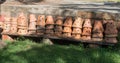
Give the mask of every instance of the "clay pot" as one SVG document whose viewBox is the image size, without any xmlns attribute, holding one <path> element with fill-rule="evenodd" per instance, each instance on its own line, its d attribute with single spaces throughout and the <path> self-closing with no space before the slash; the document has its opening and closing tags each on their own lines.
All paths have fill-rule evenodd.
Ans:
<svg viewBox="0 0 120 63">
<path fill-rule="evenodd" d="M 112 22 L 107 22 L 106 25 L 105 31 L 105 35 L 116 35 L 115 38 L 117 35 L 118 32 L 116 27 L 115 25 L 115 22 L 111 21 Z"/>
<path fill-rule="evenodd" d="M 83 28 L 82 36 L 83 35 L 87 35 L 87 36 L 91 35 L 91 28 L 85 27 L 87 28 Z"/>
<path fill-rule="evenodd" d="M 10 30 L 11 25 L 9 24 L 4 24 L 3 27 L 3 29 L 8 30 Z"/>
<path fill-rule="evenodd" d="M 54 29 L 56 31 L 62 32 L 62 26 L 58 25 L 56 25 Z"/>
<path fill-rule="evenodd" d="M 74 22 L 72 26 L 73 27 L 77 27 L 82 28 L 83 20 L 82 18 L 78 17 L 77 17 Z"/>
<path fill-rule="evenodd" d="M 45 26 L 45 15 L 40 15 L 38 16 L 37 25 L 43 27 Z"/>
<path fill-rule="evenodd" d="M 76 33 L 81 34 L 82 32 L 81 28 L 73 28 L 73 29 L 72 33 Z"/>
<path fill-rule="evenodd" d="M 105 42 L 112 43 L 117 43 L 118 42 L 117 39 L 112 37 L 113 38 L 105 38 Z"/>
<path fill-rule="evenodd" d="M 72 17 L 68 16 L 67 18 L 66 16 L 66 19 L 63 25 L 69 27 L 73 26 L 72 25 L 72 21 L 73 23 Z"/>
<path fill-rule="evenodd" d="M 72 31 L 71 27 L 64 27 L 63 32 L 67 32 L 71 33 Z"/>
<path fill-rule="evenodd" d="M 63 35 L 64 39 L 66 37 L 71 37 L 71 33 L 64 32 Z"/>
<path fill-rule="evenodd" d="M 102 41 L 104 39 L 99 37 L 95 37 L 91 39 L 94 41 Z"/>
<path fill-rule="evenodd" d="M 49 25 L 51 24 L 45 26 L 47 27 L 44 28 L 49 29 L 54 29 L 54 25 Z"/>
<path fill-rule="evenodd" d="M 82 36 L 81 39 L 84 40 L 91 40 L 91 36 Z"/>
<path fill-rule="evenodd" d="M 36 28 L 37 26 L 37 30 L 45 29 L 45 26 L 41 26 L 37 25 Z"/>
<path fill-rule="evenodd" d="M 50 24 L 54 24 L 54 20 L 52 16 L 51 17 L 50 15 L 46 17 L 46 25 Z"/>
<path fill-rule="evenodd" d="M 36 22 L 36 20 L 37 20 L 35 15 L 34 14 L 30 14 L 29 19 L 30 17 L 30 22 Z"/>
<path fill-rule="evenodd" d="M 36 22 L 30 22 L 29 27 L 28 29 L 31 30 L 36 30 Z"/>
<path fill-rule="evenodd" d="M 57 25 L 61 25 L 62 27 L 63 21 L 63 17 L 59 16 L 57 16 L 55 23 Z"/>
<path fill-rule="evenodd" d="M 55 32 L 55 36 L 60 37 L 62 36 L 62 32 L 56 31 Z"/>
<path fill-rule="evenodd" d="M 18 29 L 18 34 L 23 35 L 25 35 L 29 32 L 25 29 Z"/>
<path fill-rule="evenodd" d="M 28 31 L 28 34 L 36 34 L 36 31 L 35 30 L 32 30 Z"/>
<path fill-rule="evenodd" d="M 72 37 L 75 39 L 80 39 L 81 37 L 81 35 L 79 34 L 72 34 Z"/>
<path fill-rule="evenodd" d="M 83 27 L 87 27 L 92 28 L 91 21 L 90 19 L 85 19 L 85 21 L 83 25 Z"/>
<path fill-rule="evenodd" d="M 103 33 L 101 32 L 96 32 L 92 34 L 92 37 L 97 38 L 102 38 L 103 37 Z"/>
<path fill-rule="evenodd" d="M 17 33 L 17 27 L 15 27 L 11 26 L 10 33 Z"/>
<path fill-rule="evenodd" d="M 101 21 L 97 20 L 94 22 L 93 34 L 94 33 L 99 32 L 103 32 L 104 30 L 103 26 Z"/>
</svg>

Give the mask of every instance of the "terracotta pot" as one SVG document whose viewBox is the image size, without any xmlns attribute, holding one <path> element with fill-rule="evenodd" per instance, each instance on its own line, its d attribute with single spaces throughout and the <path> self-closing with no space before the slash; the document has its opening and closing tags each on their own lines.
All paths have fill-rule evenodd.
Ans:
<svg viewBox="0 0 120 63">
<path fill-rule="evenodd" d="M 70 37 L 71 37 L 71 33 L 64 32 L 63 34 L 63 38 Z"/>
<path fill-rule="evenodd" d="M 55 23 L 57 25 L 63 25 L 63 17 L 59 16 L 57 16 Z"/>
<path fill-rule="evenodd" d="M 83 20 L 82 18 L 78 17 L 77 17 L 74 22 L 72 26 L 73 27 L 77 27 L 82 28 Z"/>
<path fill-rule="evenodd" d="M 92 28 L 91 21 L 90 19 L 85 19 L 85 21 L 83 25 L 83 27 L 87 27 Z"/>
<path fill-rule="evenodd" d="M 105 42 L 112 43 L 117 43 L 118 42 L 116 38 L 105 38 Z"/>
<path fill-rule="evenodd" d="M 72 31 L 71 27 L 64 27 L 63 32 L 67 32 L 71 33 Z"/>
<path fill-rule="evenodd" d="M 92 38 L 93 41 L 103 41 L 103 38 L 93 37 L 95 38 Z"/>
<path fill-rule="evenodd" d="M 79 34 L 72 34 L 72 37 L 75 39 L 80 39 L 81 37 L 81 35 Z"/>
<path fill-rule="evenodd" d="M 97 20 L 94 22 L 93 33 L 102 32 L 104 31 L 104 29 L 101 21 Z"/>
<path fill-rule="evenodd" d="M 54 24 L 54 20 L 52 16 L 51 17 L 50 15 L 46 17 L 46 25 L 49 24 Z"/>
<path fill-rule="evenodd" d="M 30 30 L 32 31 L 28 31 L 28 34 L 36 34 L 36 31 L 34 30 Z"/>
<path fill-rule="evenodd" d="M 105 35 L 117 35 L 118 33 L 118 31 L 115 25 L 115 22 L 110 21 L 112 22 L 107 22 L 106 25 L 105 31 Z"/>
<path fill-rule="evenodd" d="M 56 31 L 55 32 L 55 36 L 60 37 L 62 36 L 62 32 Z"/>
<path fill-rule="evenodd" d="M 88 28 L 83 28 L 82 36 L 83 35 L 91 35 L 91 28 L 86 27 Z"/>
<path fill-rule="evenodd" d="M 13 27 L 13 25 L 10 30 L 10 33 L 17 33 L 17 27 Z"/>
<path fill-rule="evenodd" d="M 54 29 L 54 25 L 49 25 L 51 24 L 45 26 L 47 27 L 44 28 L 49 29 Z"/>
<path fill-rule="evenodd" d="M 31 30 L 36 30 L 36 22 L 30 22 L 29 27 L 28 29 Z"/>
<path fill-rule="evenodd" d="M 91 36 L 82 36 L 81 39 L 84 40 L 91 40 Z"/>
<path fill-rule="evenodd" d="M 69 27 L 73 26 L 72 25 L 72 21 L 73 23 L 72 17 L 68 16 L 67 18 L 66 16 L 66 19 L 63 25 Z"/>
<path fill-rule="evenodd" d="M 102 38 L 103 37 L 103 33 L 101 32 L 95 32 L 97 33 L 93 33 L 92 36 L 92 37 L 97 38 Z"/>
<path fill-rule="evenodd" d="M 29 32 L 25 29 L 18 29 L 18 34 L 23 35 L 25 35 Z"/>
<path fill-rule="evenodd" d="M 76 33 L 81 34 L 82 32 L 81 28 L 73 28 L 73 29 L 72 33 Z"/>
<path fill-rule="evenodd" d="M 45 15 L 40 15 L 38 16 L 37 25 L 40 26 L 44 27 L 45 25 Z"/>
<path fill-rule="evenodd" d="M 62 32 L 62 26 L 58 25 L 56 25 L 54 29 L 56 31 Z"/>
<path fill-rule="evenodd" d="M 35 15 L 34 14 L 30 14 L 29 19 L 30 17 L 30 22 L 36 22 L 36 20 L 37 20 Z"/>
</svg>

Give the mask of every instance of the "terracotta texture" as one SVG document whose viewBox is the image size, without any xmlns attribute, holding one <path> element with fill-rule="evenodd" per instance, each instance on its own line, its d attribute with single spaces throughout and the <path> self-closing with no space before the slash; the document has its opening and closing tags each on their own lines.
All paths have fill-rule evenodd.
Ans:
<svg viewBox="0 0 120 63">
<path fill-rule="evenodd" d="M 29 18 L 30 20 L 30 22 L 36 22 L 36 20 L 37 20 L 35 15 L 34 14 L 30 14 Z"/>
<path fill-rule="evenodd" d="M 68 16 L 67 16 L 63 25 L 69 27 L 73 26 L 72 25 L 72 21 L 73 23 L 72 17 Z"/>
<path fill-rule="evenodd" d="M 72 31 L 71 27 L 64 27 L 63 30 L 63 32 L 67 32 L 71 33 Z"/>
<path fill-rule="evenodd" d="M 83 27 L 88 27 L 92 28 L 91 21 L 91 19 L 85 19 L 85 21 L 83 25 Z"/>
<path fill-rule="evenodd" d="M 18 29 L 18 34 L 23 35 L 25 35 L 29 32 L 25 29 Z"/>
<path fill-rule="evenodd" d="M 53 16 L 50 15 L 46 17 L 46 25 L 50 24 L 54 24 L 54 21 Z"/>
<path fill-rule="evenodd" d="M 56 31 L 62 32 L 63 29 L 62 26 L 58 25 L 56 25 L 54 29 Z"/>
<path fill-rule="evenodd" d="M 87 36 L 91 35 L 91 28 L 85 27 L 87 28 L 83 28 L 82 36 L 83 35 L 87 35 Z"/>
<path fill-rule="evenodd" d="M 62 36 L 62 32 L 56 31 L 55 32 L 55 36 L 60 37 Z"/>
<path fill-rule="evenodd" d="M 72 27 L 77 27 L 82 28 L 83 20 L 81 17 L 76 17 L 75 21 L 73 23 Z"/>
<path fill-rule="evenodd" d="M 36 22 L 32 21 L 33 22 L 30 22 L 28 30 L 36 30 Z"/>
<path fill-rule="evenodd" d="M 91 40 L 91 36 L 82 36 L 81 39 L 84 40 Z"/>
<path fill-rule="evenodd" d="M 72 34 L 72 38 L 76 39 L 80 39 L 81 37 L 81 35 L 79 34 Z"/>
<path fill-rule="evenodd" d="M 36 31 L 32 30 L 27 32 L 29 33 L 27 34 L 36 34 Z"/>
<path fill-rule="evenodd" d="M 81 34 L 82 32 L 81 28 L 73 28 L 73 29 L 72 33 L 76 33 Z"/>
<path fill-rule="evenodd" d="M 71 37 L 71 33 L 65 32 L 64 34 L 63 32 L 63 37 Z"/>
<path fill-rule="evenodd" d="M 45 26 L 47 27 L 44 28 L 49 29 L 53 29 L 54 27 L 54 25 L 49 25 L 51 24 Z"/>
<path fill-rule="evenodd" d="M 55 23 L 57 25 L 61 25 L 62 27 L 63 23 L 63 17 L 59 16 L 57 16 Z"/>
<path fill-rule="evenodd" d="M 113 38 L 105 38 L 105 42 L 112 43 L 117 43 L 118 42 L 117 39 L 112 37 Z"/>
<path fill-rule="evenodd" d="M 43 27 L 45 26 L 45 15 L 40 15 L 38 16 L 37 25 Z"/>
<path fill-rule="evenodd" d="M 37 35 L 43 35 L 45 32 L 45 30 L 43 29 L 39 30 L 36 31 Z"/>
</svg>

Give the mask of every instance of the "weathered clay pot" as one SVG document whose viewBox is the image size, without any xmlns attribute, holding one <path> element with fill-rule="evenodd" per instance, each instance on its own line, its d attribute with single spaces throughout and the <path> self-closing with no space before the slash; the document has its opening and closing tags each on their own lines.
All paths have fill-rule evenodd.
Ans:
<svg viewBox="0 0 120 63">
<path fill-rule="evenodd" d="M 33 22 L 30 22 L 28 30 L 36 30 L 36 22 L 32 21 Z"/>
<path fill-rule="evenodd" d="M 96 32 L 92 34 L 92 37 L 97 38 L 102 38 L 103 37 L 103 33 L 101 32 Z"/>
<path fill-rule="evenodd" d="M 81 39 L 84 40 L 91 40 L 91 36 L 82 36 Z"/>
<path fill-rule="evenodd" d="M 25 35 L 29 32 L 25 29 L 18 29 L 18 34 L 23 35 Z"/>
<path fill-rule="evenodd" d="M 74 22 L 72 26 L 73 27 L 77 27 L 82 28 L 83 20 L 81 17 L 77 17 Z"/>
<path fill-rule="evenodd" d="M 44 27 L 45 25 L 45 15 L 40 15 L 38 16 L 37 25 L 40 26 Z"/>
<path fill-rule="evenodd" d="M 10 33 L 17 33 L 17 27 L 13 27 L 13 25 L 10 30 Z"/>
<path fill-rule="evenodd" d="M 53 32 L 55 33 L 55 36 L 60 37 L 62 36 L 62 32 L 57 31 Z"/>
<path fill-rule="evenodd" d="M 54 27 L 54 25 L 50 24 L 48 26 L 47 24 L 45 28 L 48 29 L 53 29 Z"/>
<path fill-rule="evenodd" d="M 46 17 L 46 25 L 50 24 L 54 24 L 54 20 L 52 16 L 50 15 Z"/>
<path fill-rule="evenodd" d="M 67 37 L 71 37 L 71 33 L 65 32 L 63 34 L 63 38 Z"/>
<path fill-rule="evenodd" d="M 36 25 L 38 26 L 36 26 L 38 31 L 39 30 L 45 29 L 45 26 Z"/>
<path fill-rule="evenodd" d="M 75 39 L 80 39 L 81 37 L 81 35 L 79 34 L 72 34 L 72 37 Z"/>
<path fill-rule="evenodd" d="M 56 25 L 54 29 L 56 31 L 62 32 L 62 26 L 58 25 Z"/>
<path fill-rule="evenodd" d="M 112 37 L 112 34 L 115 38 L 116 37 L 118 32 L 116 26 L 115 27 L 115 22 L 111 22 L 113 21 L 109 22 L 106 23 L 105 34 L 106 35 L 109 37 L 111 35 Z"/>
<path fill-rule="evenodd" d="M 36 20 L 37 20 L 35 15 L 34 14 L 30 14 L 29 19 L 30 17 L 30 22 L 36 22 Z"/>
<path fill-rule="evenodd" d="M 81 28 L 73 28 L 73 29 L 72 33 L 76 33 L 81 34 L 82 32 Z"/>
<path fill-rule="evenodd" d="M 66 19 L 63 25 L 69 27 L 73 26 L 72 25 L 72 21 L 73 23 L 72 17 L 68 16 L 67 18 L 66 16 Z"/>
<path fill-rule="evenodd" d="M 87 36 L 91 35 L 91 28 L 85 27 L 87 28 L 83 28 L 82 36 L 83 35 L 87 35 Z"/>
<path fill-rule="evenodd" d="M 93 41 L 102 41 L 104 39 L 99 37 L 100 38 L 97 37 L 92 38 Z"/>
<path fill-rule="evenodd" d="M 64 27 L 63 32 L 67 32 L 71 33 L 72 31 L 71 27 Z"/>
<path fill-rule="evenodd" d="M 112 37 L 113 38 L 105 38 L 105 42 L 112 43 L 117 43 L 118 42 L 117 39 Z"/>
<path fill-rule="evenodd" d="M 91 21 L 90 19 L 85 19 L 85 21 L 83 25 L 83 27 L 88 27 L 92 28 Z"/>
<path fill-rule="evenodd" d="M 63 17 L 59 16 L 57 16 L 55 23 L 57 25 L 61 25 L 62 27 L 63 21 Z"/>
<path fill-rule="evenodd" d="M 93 33 L 96 32 L 103 32 L 104 30 L 103 26 L 101 21 L 98 20 L 94 22 Z"/>
</svg>

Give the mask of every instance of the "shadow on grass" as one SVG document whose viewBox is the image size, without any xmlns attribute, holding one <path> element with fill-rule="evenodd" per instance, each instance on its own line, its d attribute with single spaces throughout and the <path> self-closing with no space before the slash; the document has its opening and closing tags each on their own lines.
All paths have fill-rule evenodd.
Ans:
<svg viewBox="0 0 120 63">
<path fill-rule="evenodd" d="M 53 45 L 49 46 L 51 45 L 46 45 L 41 47 L 33 46 L 34 47 L 28 50 L 24 51 L 23 51 L 16 53 L 12 53 L 1 56 L 0 57 L 1 60 L 0 63 L 119 63 L 120 54 L 108 51 L 104 49 L 99 48 L 95 49 L 85 49 L 78 46 L 75 46 L 71 45 L 70 47 L 66 46 Z M 118 57 L 115 56 L 117 55 Z"/>
</svg>

